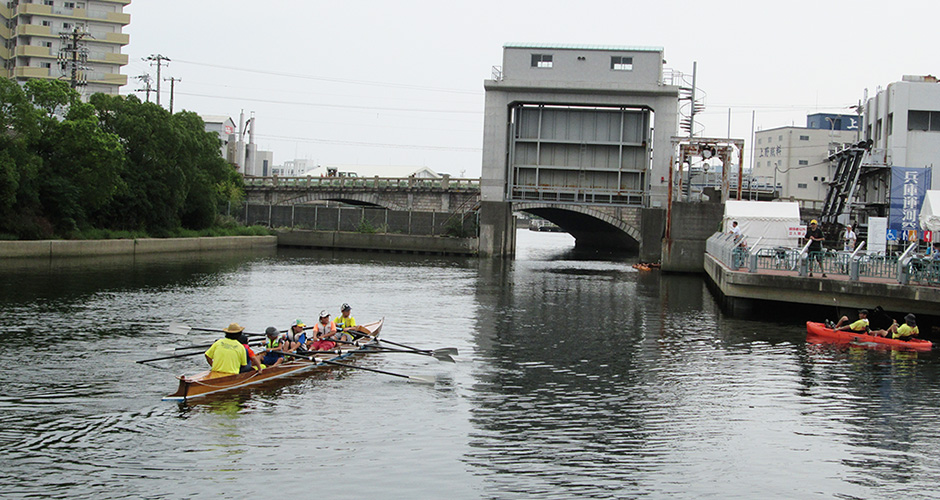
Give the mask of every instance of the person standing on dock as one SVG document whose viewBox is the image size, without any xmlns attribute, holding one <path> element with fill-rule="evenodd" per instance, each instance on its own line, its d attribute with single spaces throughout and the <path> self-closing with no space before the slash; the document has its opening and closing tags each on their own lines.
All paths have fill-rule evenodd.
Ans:
<svg viewBox="0 0 940 500">
<path fill-rule="evenodd" d="M 809 277 L 813 277 L 813 262 L 816 261 L 822 273 L 822 277 L 826 278 L 822 261 L 822 242 L 824 239 L 822 231 L 817 225 L 819 223 L 814 218 L 810 223 L 805 236 L 810 242 L 808 249 L 809 253 Z"/>
<path fill-rule="evenodd" d="M 225 338 L 220 339 L 213 343 L 205 353 L 205 358 L 211 367 L 211 371 L 223 374 L 236 374 L 240 372 L 241 367 L 248 365 L 248 358 L 246 349 L 238 340 L 245 329 L 236 323 L 231 323 L 228 327 L 222 330 L 225 334 Z"/>
<path fill-rule="evenodd" d="M 851 225 L 847 225 L 844 236 L 844 251 L 849 252 L 854 251 L 856 246 L 857 236 L 853 229 Z"/>
</svg>

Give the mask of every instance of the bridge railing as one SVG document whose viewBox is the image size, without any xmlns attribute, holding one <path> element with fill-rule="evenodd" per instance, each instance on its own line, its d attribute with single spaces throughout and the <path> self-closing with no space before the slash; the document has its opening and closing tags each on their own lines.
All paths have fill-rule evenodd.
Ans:
<svg viewBox="0 0 940 500">
<path fill-rule="evenodd" d="M 479 215 L 475 212 L 454 218 L 451 212 L 399 211 L 367 207 L 331 207 L 315 205 L 279 205 L 246 203 L 242 208 L 234 210 L 230 209 L 222 210 L 242 223 L 250 225 L 263 225 L 274 228 L 290 228 L 335 231 L 432 236 L 477 237 L 479 230 Z"/>
<path fill-rule="evenodd" d="M 480 190 L 480 179 L 452 178 L 446 175 L 441 178 L 391 177 L 312 177 L 305 176 L 295 177 L 282 177 L 278 176 L 262 177 L 245 177 L 245 183 L 247 187 L 320 189 L 426 189 L 451 190 Z"/>
</svg>

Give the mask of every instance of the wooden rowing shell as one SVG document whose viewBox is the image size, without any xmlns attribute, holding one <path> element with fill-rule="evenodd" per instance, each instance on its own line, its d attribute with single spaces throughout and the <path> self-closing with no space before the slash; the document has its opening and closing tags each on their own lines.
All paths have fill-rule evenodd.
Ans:
<svg viewBox="0 0 940 500">
<path fill-rule="evenodd" d="M 338 345 L 338 350 L 328 351 L 315 355 L 313 360 L 296 358 L 262 370 L 236 374 L 230 374 L 208 371 L 188 376 L 179 376 L 179 385 L 176 392 L 163 398 L 164 401 L 185 401 L 190 399 L 220 392 L 263 383 L 275 379 L 312 370 L 319 367 L 330 366 L 322 360 L 337 361 L 352 356 L 354 352 L 376 343 L 376 338 L 361 347 L 349 345 Z M 384 319 L 362 325 L 365 331 L 369 331 L 374 338 L 379 335 L 384 322 Z"/>
</svg>

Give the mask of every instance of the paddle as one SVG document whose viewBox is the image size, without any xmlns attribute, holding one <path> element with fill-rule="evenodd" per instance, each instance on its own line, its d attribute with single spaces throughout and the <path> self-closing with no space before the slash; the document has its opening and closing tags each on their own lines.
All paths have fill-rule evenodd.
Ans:
<svg viewBox="0 0 940 500">
<path fill-rule="evenodd" d="M 427 377 L 412 375 L 407 375 L 381 370 L 338 362 L 324 359 L 315 359 L 313 355 L 307 356 L 290 353 L 285 353 L 285 355 L 309 360 L 348 368 L 359 369 L 393 376 L 415 381 L 420 383 L 435 384 L 436 380 L 432 377 Z M 330 353 L 330 351 L 319 351 L 322 353 Z"/>
<path fill-rule="evenodd" d="M 204 352 L 200 350 L 195 352 L 179 354 L 166 356 L 143 360 L 136 361 L 136 363 L 142 363 L 140 364 L 156 361 L 170 359 L 181 358 L 191 356 L 195 356 L 200 354 L 204 354 Z M 262 344 L 253 344 L 249 343 L 249 346 L 259 346 Z M 205 347 L 211 347 L 211 344 Z"/>
<path fill-rule="evenodd" d="M 362 346 L 357 343 L 339 340 L 330 340 L 334 342 L 347 345 L 352 345 L 368 349 L 373 349 L 373 352 L 399 352 L 408 353 L 433 357 L 442 361 L 455 362 L 451 356 L 452 354 L 456 354 L 457 350 L 454 348 L 445 348 L 430 350 L 409 350 L 397 349 L 375 345 L 368 345 Z"/>
<path fill-rule="evenodd" d="M 362 350 L 350 351 L 351 354 L 397 353 L 403 353 L 421 355 L 431 357 L 440 361 L 455 363 L 457 362 L 448 354 L 439 352 L 426 353 L 400 349 L 383 348 L 379 346 L 365 346 Z"/>
</svg>

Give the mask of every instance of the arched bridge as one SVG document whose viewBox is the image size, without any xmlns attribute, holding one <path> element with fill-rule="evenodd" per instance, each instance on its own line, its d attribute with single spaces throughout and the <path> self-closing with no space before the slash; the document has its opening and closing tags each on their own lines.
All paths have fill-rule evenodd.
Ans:
<svg viewBox="0 0 940 500">
<path fill-rule="evenodd" d="M 397 211 L 464 213 L 477 210 L 480 205 L 480 179 L 454 179 L 446 176 L 440 179 L 408 178 L 308 177 L 276 177 L 249 177 L 245 179 L 245 188 L 249 203 L 279 206 L 301 205 L 325 201 L 336 201 L 355 205 L 379 207 Z M 613 249 L 631 251 L 639 249 L 643 241 L 643 211 L 642 207 L 543 201 L 511 201 L 512 211 L 526 212 L 550 221 L 575 237 L 577 247 Z M 652 236 L 658 246 L 661 234 L 654 230 Z"/>
<path fill-rule="evenodd" d="M 574 236 L 578 247 L 597 248 L 637 251 L 642 241 L 641 222 L 641 208 L 603 205 L 587 205 L 538 202 L 513 202 L 513 210 L 529 213 L 550 221 L 558 226 L 564 231 Z"/>
<path fill-rule="evenodd" d="M 401 178 L 317 177 L 249 177 L 245 179 L 245 189 L 249 204 L 291 205 L 306 204 L 319 201 L 336 201 L 355 205 L 380 207 L 392 210 L 407 211 L 465 212 L 476 208 L 480 197 L 479 179 L 454 179 L 447 176 L 435 179 L 409 177 Z"/>
</svg>

